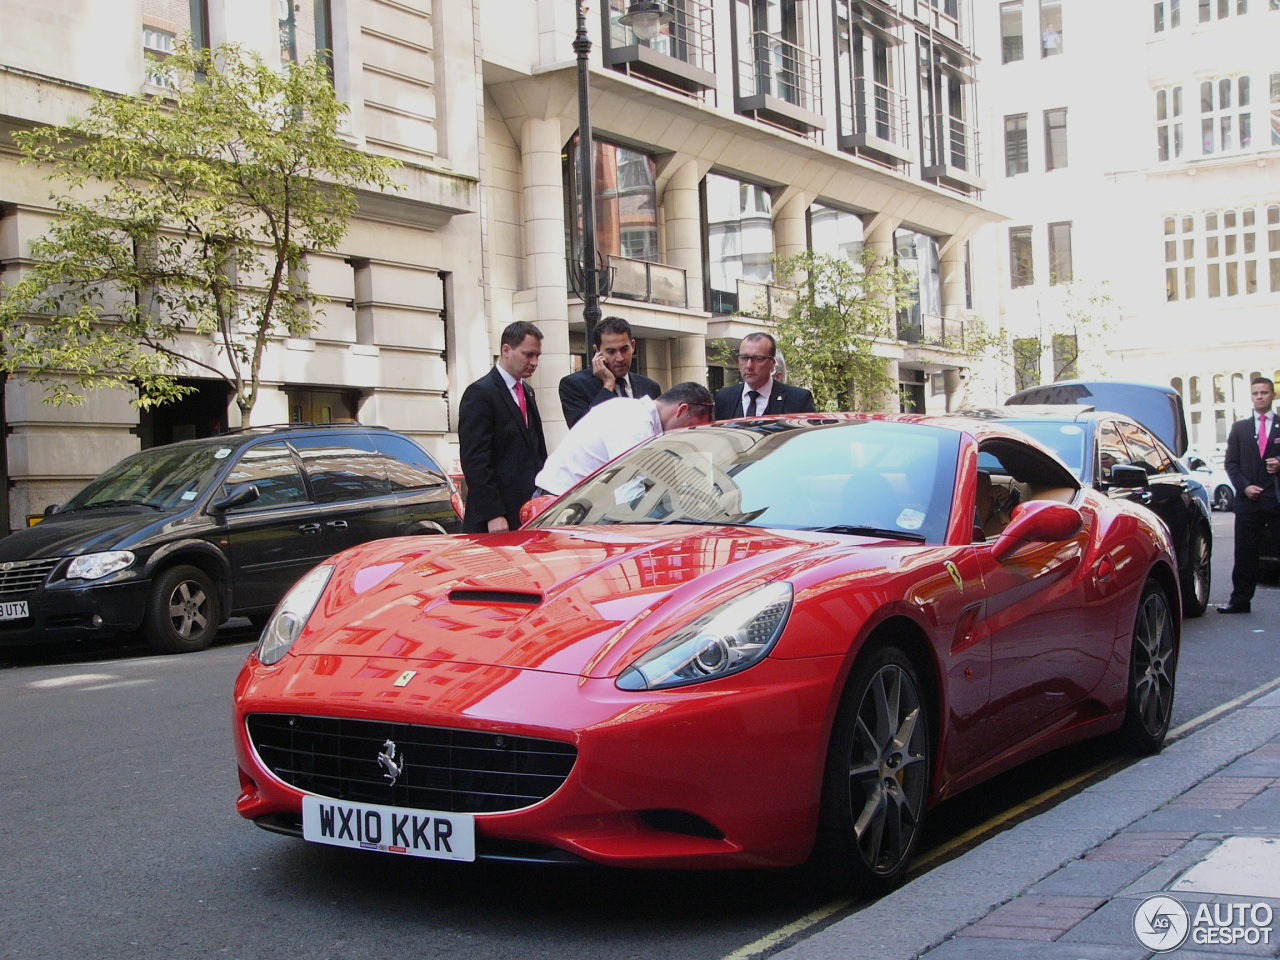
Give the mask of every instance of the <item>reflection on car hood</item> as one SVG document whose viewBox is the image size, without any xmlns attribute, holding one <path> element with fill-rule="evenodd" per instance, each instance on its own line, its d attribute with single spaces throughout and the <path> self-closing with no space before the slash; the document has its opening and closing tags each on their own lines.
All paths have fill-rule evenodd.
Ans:
<svg viewBox="0 0 1280 960">
<path fill-rule="evenodd" d="M 304 655 L 390 657 L 403 661 L 454 661 L 598 676 L 614 675 L 633 645 L 612 649 L 624 626 L 649 635 L 651 644 L 711 607 L 759 583 L 787 576 L 800 563 L 810 564 L 823 553 L 844 553 L 874 540 L 807 533 L 736 527 L 638 525 L 530 530 L 484 537 L 408 538 L 365 545 L 343 554 L 332 582 L 293 653 Z"/>
<path fill-rule="evenodd" d="M 32 527 L 19 530 L 0 540 L 0 562 L 77 555 L 116 549 L 118 544 L 134 538 L 139 532 L 171 518 L 147 507 L 116 507 L 84 511 L 43 521 Z"/>
</svg>

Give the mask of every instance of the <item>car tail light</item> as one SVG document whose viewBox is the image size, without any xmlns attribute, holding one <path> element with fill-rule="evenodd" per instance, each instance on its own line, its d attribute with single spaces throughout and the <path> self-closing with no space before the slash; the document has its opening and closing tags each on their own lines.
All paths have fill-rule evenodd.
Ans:
<svg viewBox="0 0 1280 960">
<path fill-rule="evenodd" d="M 456 489 L 450 493 L 451 503 L 457 514 L 460 520 L 463 518 L 465 509 L 463 501 L 459 493 Z"/>
</svg>

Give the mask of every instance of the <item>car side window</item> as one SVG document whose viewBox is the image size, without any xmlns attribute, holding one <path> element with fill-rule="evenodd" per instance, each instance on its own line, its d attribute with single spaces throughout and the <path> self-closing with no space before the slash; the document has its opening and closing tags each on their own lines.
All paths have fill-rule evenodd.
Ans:
<svg viewBox="0 0 1280 960">
<path fill-rule="evenodd" d="M 328 503 L 372 498 L 389 494 L 392 490 L 387 478 L 385 458 L 378 453 L 368 435 L 360 434 L 302 437 L 291 441 L 300 456 L 317 502 Z"/>
<path fill-rule="evenodd" d="M 246 450 L 227 476 L 223 485 L 223 496 L 227 495 L 237 487 L 246 483 L 255 484 L 259 490 L 259 497 L 244 508 L 252 509 L 305 502 L 309 499 L 303 479 L 291 450 L 284 441 L 256 445 Z"/>
<path fill-rule="evenodd" d="M 1119 465 L 1128 465 L 1132 463 L 1131 456 L 1114 422 L 1108 420 L 1099 423 L 1097 432 L 1099 457 L 1099 478 L 1105 482 L 1110 482 L 1112 467 Z"/>
<path fill-rule="evenodd" d="M 372 439 L 378 450 L 388 457 L 386 465 L 388 480 L 392 489 L 398 492 L 443 486 L 447 483 L 444 473 L 430 456 L 415 443 L 406 437 L 393 434 L 375 434 Z"/>
<path fill-rule="evenodd" d="M 1137 423 L 1120 421 L 1118 425 L 1133 458 L 1133 462 L 1144 467 L 1149 475 L 1162 475 L 1170 473 L 1180 473 L 1171 455 L 1155 437 Z"/>
</svg>

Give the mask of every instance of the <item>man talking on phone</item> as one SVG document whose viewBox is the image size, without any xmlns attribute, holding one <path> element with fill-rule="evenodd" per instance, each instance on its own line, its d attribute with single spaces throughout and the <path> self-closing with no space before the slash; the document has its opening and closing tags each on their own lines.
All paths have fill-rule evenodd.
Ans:
<svg viewBox="0 0 1280 960">
<path fill-rule="evenodd" d="M 591 367 L 563 377 L 559 385 L 559 394 L 567 426 L 571 428 L 593 407 L 618 397 L 658 399 L 662 392 L 658 382 L 630 371 L 636 348 L 630 324 L 620 316 L 604 317 L 595 327 L 593 334 L 593 355 Z"/>
</svg>

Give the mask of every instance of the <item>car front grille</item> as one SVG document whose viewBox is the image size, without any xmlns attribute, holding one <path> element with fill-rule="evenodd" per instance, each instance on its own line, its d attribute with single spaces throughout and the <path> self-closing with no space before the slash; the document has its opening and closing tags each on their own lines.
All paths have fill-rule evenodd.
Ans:
<svg viewBox="0 0 1280 960">
<path fill-rule="evenodd" d="M 8 598 L 17 597 L 32 593 L 42 585 L 59 562 L 61 558 L 52 558 L 24 561 L 14 561 L 0 564 L 0 598 Z"/>
<path fill-rule="evenodd" d="M 577 757 L 576 747 L 565 742 L 436 727 L 350 719 L 276 714 L 252 714 L 246 720 L 250 740 L 266 767 L 279 779 L 301 790 L 335 799 L 446 812 L 487 813 L 525 808 L 550 796 L 567 779 Z M 393 785 L 387 769 L 393 765 L 401 768 Z M 379 763 L 379 754 L 388 755 L 391 763 Z"/>
</svg>

